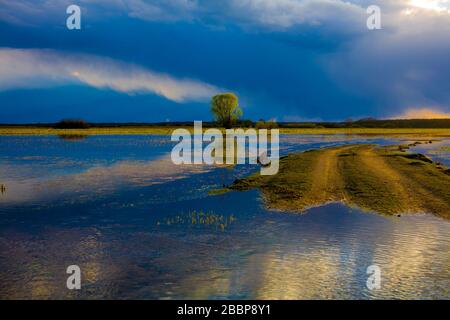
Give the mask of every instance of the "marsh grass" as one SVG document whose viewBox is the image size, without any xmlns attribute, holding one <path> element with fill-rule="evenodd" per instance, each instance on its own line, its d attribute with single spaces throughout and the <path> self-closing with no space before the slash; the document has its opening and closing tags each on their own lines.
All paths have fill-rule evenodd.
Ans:
<svg viewBox="0 0 450 320">
<path fill-rule="evenodd" d="M 169 217 L 162 220 L 158 220 L 156 224 L 159 226 L 163 225 L 165 226 L 180 225 L 199 226 L 203 226 L 212 227 L 217 230 L 224 231 L 228 227 L 234 222 L 236 221 L 236 217 L 233 214 L 229 215 L 225 215 L 217 214 L 213 212 L 193 211 L 186 214 L 182 214 Z"/>
</svg>

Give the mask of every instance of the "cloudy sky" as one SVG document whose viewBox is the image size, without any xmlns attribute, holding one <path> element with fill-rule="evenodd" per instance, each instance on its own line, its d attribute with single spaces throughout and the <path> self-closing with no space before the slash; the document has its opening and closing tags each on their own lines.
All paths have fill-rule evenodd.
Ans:
<svg viewBox="0 0 450 320">
<path fill-rule="evenodd" d="M 387 118 L 450 117 L 450 0 L 140 0 L 0 0 L 0 123 L 51 122 L 66 118 L 80 118 L 100 122 L 210 120 L 209 101 L 213 93 L 232 91 L 238 94 L 246 119 L 273 118 L 282 121 L 337 120 L 365 117 Z M 374 4 L 381 8 L 382 30 L 368 30 L 366 8 Z M 67 30 L 67 7 L 72 4 L 81 6 L 81 30 Z"/>
</svg>

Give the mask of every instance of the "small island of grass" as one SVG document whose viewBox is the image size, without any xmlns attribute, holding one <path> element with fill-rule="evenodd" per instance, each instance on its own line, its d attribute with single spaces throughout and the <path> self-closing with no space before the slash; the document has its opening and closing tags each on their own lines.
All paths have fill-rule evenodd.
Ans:
<svg viewBox="0 0 450 320">
<path fill-rule="evenodd" d="M 258 174 L 237 181 L 229 188 L 233 190 L 246 190 L 256 188 L 261 190 L 267 206 L 272 209 L 301 212 L 311 207 L 322 205 L 331 202 L 340 202 L 363 209 L 389 215 L 397 215 L 403 213 L 429 213 L 446 218 L 450 218 L 450 173 L 449 169 L 420 154 L 405 153 L 403 149 L 398 146 L 380 147 L 373 145 L 350 145 L 316 150 L 292 154 L 281 159 L 279 174 L 271 176 L 262 176 Z"/>
</svg>

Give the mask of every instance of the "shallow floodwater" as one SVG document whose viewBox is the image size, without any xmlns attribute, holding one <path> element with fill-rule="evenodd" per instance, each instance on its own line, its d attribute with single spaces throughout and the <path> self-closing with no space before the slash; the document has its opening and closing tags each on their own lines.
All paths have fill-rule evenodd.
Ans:
<svg viewBox="0 0 450 320">
<path fill-rule="evenodd" d="M 166 136 L 93 136 L 69 140 L 50 136 L 35 137 L 0 137 L 0 183 L 7 187 L 0 196 L 0 298 L 96 299 L 101 298 L 146 299 L 215 299 L 219 298 L 252 299 L 407 299 L 450 299 L 450 222 L 430 215 L 403 215 L 399 217 L 387 217 L 336 204 L 311 209 L 303 215 L 266 210 L 257 191 L 238 192 L 209 196 L 208 191 L 219 188 L 258 169 L 251 166 L 238 166 L 231 168 L 204 166 L 174 166 L 168 157 L 173 145 Z M 381 144 L 405 143 L 409 139 L 335 136 L 307 136 L 291 135 L 282 137 L 280 149 L 282 153 L 356 142 Z M 450 144 L 450 140 L 441 140 L 429 144 L 417 145 L 416 149 L 448 165 L 450 157 L 441 147 Z M 77 264 L 82 270 L 82 289 L 74 292 L 66 288 L 66 267 Z M 381 289 L 370 290 L 366 287 L 367 269 L 372 264 L 381 268 Z"/>
</svg>

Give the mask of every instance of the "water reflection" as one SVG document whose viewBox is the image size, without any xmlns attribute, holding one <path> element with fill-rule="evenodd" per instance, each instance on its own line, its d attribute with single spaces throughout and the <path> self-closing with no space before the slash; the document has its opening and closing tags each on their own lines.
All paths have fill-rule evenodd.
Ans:
<svg viewBox="0 0 450 320">
<path fill-rule="evenodd" d="M 449 225 L 442 227 L 440 220 L 429 217 L 407 217 L 398 221 L 369 214 L 363 214 L 338 205 L 331 205 L 327 207 L 314 209 L 309 212 L 310 217 L 305 221 L 306 216 L 298 216 L 289 219 L 292 225 L 286 226 L 290 232 L 283 231 L 279 240 L 269 245 L 263 239 L 263 235 L 259 235 L 254 241 L 244 242 L 245 252 L 240 256 L 235 252 L 229 253 L 228 259 L 240 258 L 240 264 L 226 262 L 222 265 L 210 267 L 210 271 L 193 274 L 183 281 L 182 288 L 189 288 L 180 295 L 201 299 L 230 297 L 237 298 L 278 299 L 343 299 L 366 298 L 406 299 L 425 298 L 449 298 L 448 286 L 450 282 L 449 267 L 450 259 L 448 249 Z M 382 290 L 369 291 L 364 285 L 367 278 L 366 269 L 371 264 L 380 265 L 382 272 Z M 315 230 L 314 225 L 331 214 L 341 221 L 331 228 Z M 423 225 L 430 225 L 428 229 L 422 229 Z M 263 241 L 263 249 L 257 240 Z M 349 219 L 357 219 L 356 224 Z M 271 226 L 277 229 L 281 226 Z"/>
<path fill-rule="evenodd" d="M 49 223 L 33 225 L 31 231 L 24 226 L 2 227 L 0 270 L 1 277 L 0 298 L 59 298 L 200 298 L 310 299 L 396 298 L 449 298 L 448 287 L 450 279 L 448 242 L 450 231 L 449 222 L 430 216 L 405 216 L 401 218 L 386 218 L 378 215 L 364 213 L 335 204 L 313 209 L 304 215 L 274 213 L 263 209 L 255 191 L 242 197 L 242 193 L 233 193 L 208 199 L 205 204 L 208 210 L 215 208 L 215 215 L 224 215 L 232 210 L 237 218 L 224 230 L 213 228 L 192 228 L 191 224 L 177 223 L 158 226 L 157 221 L 177 218 L 177 206 L 158 206 L 147 214 L 140 213 L 110 212 L 108 218 L 93 216 L 82 222 L 68 221 L 62 217 Z M 82 270 L 84 289 L 76 293 L 65 289 L 65 268 L 71 264 L 78 264 Z M 378 264 L 382 270 L 382 290 L 370 292 L 366 287 L 366 267 L 372 264 Z M 244 208 L 234 205 L 227 209 L 219 209 L 222 202 L 241 203 L 244 199 L 248 202 Z M 202 205 L 198 200 L 188 200 L 178 206 L 192 208 Z"/>
<path fill-rule="evenodd" d="M 90 136 L 88 140 L 83 138 L 74 144 L 55 137 L 41 136 L 31 137 L 0 137 L 0 182 L 8 186 L 8 193 L 4 192 L 0 200 L 0 205 L 35 203 L 40 204 L 64 198 L 71 204 L 114 192 L 119 189 L 164 183 L 176 179 L 182 179 L 190 175 L 205 172 L 214 168 L 203 165 L 189 165 L 177 166 L 170 161 L 170 152 L 173 144 L 167 136 L 133 136 L 129 137 L 117 136 Z M 284 155 L 290 152 L 357 142 L 361 143 L 370 142 L 381 144 L 393 143 L 394 139 L 386 139 L 377 137 L 327 136 L 321 135 L 313 136 L 285 135 L 280 138 L 280 154 Z M 237 166 L 232 174 L 236 176 L 251 169 Z"/>
<path fill-rule="evenodd" d="M 63 140 L 72 141 L 78 141 L 86 139 L 88 137 L 87 135 L 73 134 L 59 134 L 58 137 Z"/>
<path fill-rule="evenodd" d="M 334 204 L 312 209 L 302 215 L 264 210 L 258 191 L 237 192 L 208 197 L 208 190 L 228 183 L 252 169 L 244 166 L 231 169 L 219 168 L 173 166 L 166 157 L 171 148 L 158 138 L 99 140 L 94 137 L 74 143 L 54 139 L 49 148 L 32 149 L 34 144 L 17 138 L 0 145 L 0 178 L 7 188 L 0 201 L 0 298 L 89 299 L 128 298 L 145 299 L 207 298 L 281 299 L 428 298 L 449 299 L 450 269 L 450 222 L 428 215 L 405 215 L 389 218 Z M 353 142 L 347 137 L 309 137 L 290 136 L 282 139 L 282 153 Z M 71 291 L 66 288 L 66 267 L 72 264 L 78 264 L 82 271 L 82 291 Z M 370 291 L 365 286 L 367 278 L 366 269 L 371 264 L 380 265 L 382 272 L 382 290 Z M 123 151 L 117 158 L 104 145 L 106 141 Z M 19 142 L 34 152 L 13 148 Z M 382 144 L 396 143 L 390 139 L 372 140 Z M 66 147 L 71 155 L 62 154 Z M 57 149 L 52 143 L 61 143 Z"/>
<path fill-rule="evenodd" d="M 207 166 L 197 165 L 185 165 L 181 166 L 173 164 L 169 156 L 165 156 L 158 159 L 149 161 L 121 161 L 109 166 L 96 166 L 88 169 L 80 173 L 68 174 L 48 178 L 42 177 L 38 179 L 34 178 L 15 180 L 3 179 L 9 188 L 10 192 L 0 201 L 3 203 L 17 203 L 43 201 L 49 201 L 56 198 L 64 196 L 71 196 L 73 200 L 80 199 L 84 201 L 88 198 L 100 194 L 110 193 L 117 189 L 127 186 L 147 186 L 173 180 L 186 178 L 190 174 L 204 172 L 211 169 Z M 8 171 L 14 175 L 11 171 L 21 169 L 9 166 Z M 4 166 L 2 170 L 7 170 Z"/>
</svg>

